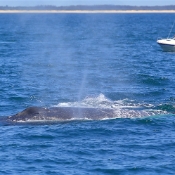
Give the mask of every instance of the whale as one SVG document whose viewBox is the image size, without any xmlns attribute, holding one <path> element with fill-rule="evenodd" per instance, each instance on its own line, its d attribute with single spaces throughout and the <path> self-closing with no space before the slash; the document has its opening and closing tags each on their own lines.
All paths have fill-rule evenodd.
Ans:
<svg viewBox="0 0 175 175">
<path fill-rule="evenodd" d="M 7 117 L 0 117 L 0 124 L 6 124 L 29 123 L 48 123 L 63 122 L 67 121 L 84 120 L 103 120 L 107 119 L 126 118 L 136 118 L 154 116 L 164 114 L 168 114 L 164 111 L 158 110 L 154 110 L 138 108 L 128 107 L 109 108 L 77 107 L 49 107 L 51 108 L 40 107 L 32 106 L 34 107 L 29 107 L 20 112 L 17 113 L 13 115 L 11 115 Z"/>
<path fill-rule="evenodd" d="M 52 122 L 61 121 L 80 120 L 101 120 L 107 118 L 115 118 L 115 114 L 113 110 L 112 109 L 104 108 L 97 108 L 69 107 L 53 107 L 49 108 L 39 107 L 30 107 L 14 115 L 8 116 L 6 119 L 7 122 L 19 123 L 26 122 Z"/>
</svg>

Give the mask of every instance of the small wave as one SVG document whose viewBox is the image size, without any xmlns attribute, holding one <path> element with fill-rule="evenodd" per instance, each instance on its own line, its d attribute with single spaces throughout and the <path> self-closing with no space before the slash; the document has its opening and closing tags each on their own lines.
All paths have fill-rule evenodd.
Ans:
<svg viewBox="0 0 175 175">
<path fill-rule="evenodd" d="M 115 118 L 128 118 L 143 117 L 159 115 L 165 115 L 169 113 L 169 111 L 162 109 L 164 108 L 158 107 L 152 104 L 142 103 L 138 103 L 133 100 L 125 99 L 121 100 L 113 101 L 109 99 L 102 94 L 101 94 L 97 96 L 89 96 L 84 99 L 81 101 L 74 102 L 60 103 L 56 105 L 53 106 L 56 107 L 77 107 L 82 108 L 80 107 L 93 108 L 104 108 L 113 109 L 115 114 Z"/>
<path fill-rule="evenodd" d="M 55 107 L 79 107 L 94 108 L 111 108 L 111 107 L 113 104 L 113 102 L 107 98 L 102 94 L 98 95 L 100 96 L 89 96 L 84 99 L 81 101 L 74 102 L 60 103 L 56 105 L 53 106 Z"/>
</svg>

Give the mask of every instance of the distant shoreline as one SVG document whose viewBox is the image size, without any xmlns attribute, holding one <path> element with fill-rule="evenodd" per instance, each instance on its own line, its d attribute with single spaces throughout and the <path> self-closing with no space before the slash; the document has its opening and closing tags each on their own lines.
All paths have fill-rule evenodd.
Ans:
<svg viewBox="0 0 175 175">
<path fill-rule="evenodd" d="M 7 13 L 175 13 L 175 10 L 0 10 L 0 14 Z"/>
</svg>

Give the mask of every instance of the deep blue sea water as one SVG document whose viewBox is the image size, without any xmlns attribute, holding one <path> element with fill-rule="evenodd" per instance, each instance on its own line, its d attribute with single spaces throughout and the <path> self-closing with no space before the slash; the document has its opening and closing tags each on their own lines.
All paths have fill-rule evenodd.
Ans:
<svg viewBox="0 0 175 175">
<path fill-rule="evenodd" d="M 0 174 L 27 175 L 75 175 L 79 174 L 94 175 L 134 175 L 139 174 L 146 175 L 175 174 L 175 163 L 175 118 L 174 114 L 175 110 L 175 53 L 163 52 L 156 42 L 158 37 L 167 37 L 175 18 L 175 14 L 0 14 L 0 117 L 12 115 L 23 110 L 28 107 L 33 106 L 51 107 L 56 106 L 73 106 L 101 108 L 112 108 L 116 110 L 116 119 L 97 120 L 77 120 L 64 122 L 35 124 L 5 125 L 0 125 Z M 175 34 L 175 29 L 171 34 Z"/>
</svg>

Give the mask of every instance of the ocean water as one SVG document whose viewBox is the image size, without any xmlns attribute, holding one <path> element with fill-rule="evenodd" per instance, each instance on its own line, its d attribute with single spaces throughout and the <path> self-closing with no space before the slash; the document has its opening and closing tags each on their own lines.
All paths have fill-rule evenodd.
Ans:
<svg viewBox="0 0 175 175">
<path fill-rule="evenodd" d="M 91 120 L 75 120 L 62 122 L 33 124 L 31 123 L 7 125 L 0 124 L 0 174 L 50 175 L 75 175 L 79 174 L 94 175 L 134 175 L 139 174 L 146 175 L 175 174 L 174 164 L 175 158 L 175 120 L 174 116 L 175 108 L 175 53 L 163 52 L 156 42 L 158 37 L 167 37 L 174 21 L 175 14 L 0 14 L 0 117 L 13 115 L 31 106 L 53 107 L 78 107 L 111 108 L 116 111 L 115 119 Z M 171 34 L 175 34 L 175 29 Z"/>
</svg>

